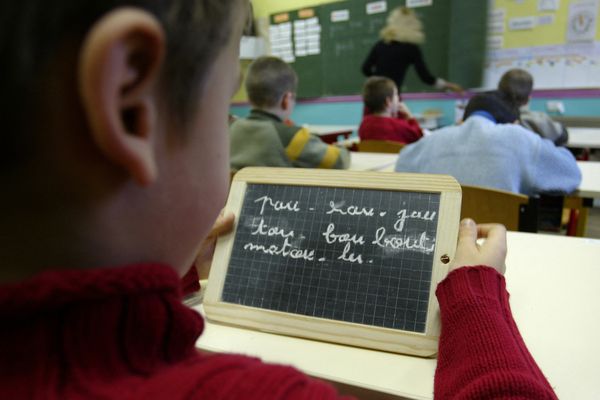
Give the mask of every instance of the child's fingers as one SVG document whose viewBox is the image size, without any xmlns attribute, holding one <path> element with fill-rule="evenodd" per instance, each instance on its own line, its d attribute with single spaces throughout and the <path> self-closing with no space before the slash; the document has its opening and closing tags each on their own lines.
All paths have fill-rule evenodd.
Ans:
<svg viewBox="0 0 600 400">
<path fill-rule="evenodd" d="M 503 275 L 506 269 L 505 262 L 507 252 L 506 229 L 503 225 L 497 224 L 483 224 L 478 226 L 478 233 L 482 238 L 486 238 L 485 242 L 481 245 L 481 252 L 487 261 L 487 263 L 495 268 Z"/>
<path fill-rule="evenodd" d="M 459 229 L 457 251 L 461 251 L 462 249 L 470 251 L 476 251 L 476 241 L 478 237 L 478 233 L 477 226 L 472 219 L 466 218 L 461 221 Z"/>
<path fill-rule="evenodd" d="M 215 237 L 228 232 L 232 230 L 235 220 L 235 216 L 233 212 L 223 210 L 213 225 L 211 231 L 208 236 L 211 237 Z"/>
<path fill-rule="evenodd" d="M 480 238 L 485 238 L 491 235 L 497 235 L 502 234 L 505 238 L 506 229 L 503 225 L 495 223 L 488 223 L 484 224 L 477 224 L 477 230 Z"/>
<path fill-rule="evenodd" d="M 486 239 L 481 248 L 492 248 L 500 252 L 506 253 L 507 244 L 506 241 L 506 229 L 503 225 L 499 224 L 482 224 L 477 226 L 478 233 L 478 237 Z"/>
</svg>

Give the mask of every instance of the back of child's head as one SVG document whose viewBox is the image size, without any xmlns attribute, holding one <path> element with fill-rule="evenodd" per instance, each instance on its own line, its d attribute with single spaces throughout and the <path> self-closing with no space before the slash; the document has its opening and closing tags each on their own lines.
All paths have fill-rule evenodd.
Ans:
<svg viewBox="0 0 600 400">
<path fill-rule="evenodd" d="M 0 274 L 0 281 L 16 281 L 50 267 L 75 268 L 130 264 L 148 260 L 173 266 L 179 273 L 190 267 L 203 240 L 223 205 L 228 187 L 228 159 L 227 112 L 239 73 L 239 43 L 248 0 L 21 0 L 0 2 L 0 57 L 2 61 L 0 119 L 0 176 L 10 191 L 0 199 L 0 205 L 12 213 L 0 223 L 6 267 Z"/>
<path fill-rule="evenodd" d="M 363 100 L 366 107 L 373 113 L 377 113 L 385 111 L 388 99 L 393 98 L 394 94 L 398 92 L 395 83 L 389 78 L 377 76 L 373 76 L 367 79 L 363 87 Z"/>
<path fill-rule="evenodd" d="M 244 0 L 62 0 L 57 1 L 37 0 L 21 0 L 0 2 L 0 58 L 2 62 L 2 73 L 0 77 L 0 90 L 2 97 L 0 112 L 0 146 L 3 150 L 3 155 L 0 159 L 0 171 L 4 173 L 17 167 L 31 157 L 38 141 L 35 135 L 40 135 L 44 132 L 48 106 L 61 84 L 53 73 L 59 69 L 70 73 L 70 87 L 77 87 L 77 65 L 80 60 L 78 54 L 86 35 L 98 19 L 118 8 L 135 7 L 151 14 L 159 21 L 166 36 L 166 55 L 161 74 L 160 83 L 166 105 L 175 122 L 185 122 L 193 105 L 191 100 L 197 95 L 192 88 L 202 88 L 202 82 L 213 61 L 227 42 L 235 19 L 232 11 L 243 4 Z M 141 55 L 134 63 L 142 64 L 146 62 Z M 64 110 L 66 116 L 79 110 Z"/>
<path fill-rule="evenodd" d="M 477 111 L 482 111 L 488 113 L 495 119 L 498 124 L 514 123 L 519 117 L 517 110 L 505 101 L 502 96 L 495 92 L 487 92 L 478 94 L 471 98 L 466 106 L 463 119 L 467 120 L 471 115 Z"/>
<path fill-rule="evenodd" d="M 533 87 L 533 78 L 531 74 L 525 70 L 521 69 L 512 69 L 504 73 L 499 82 L 498 89 L 504 96 L 516 106 L 520 107 L 524 105 L 529 101 L 529 97 Z"/>
<path fill-rule="evenodd" d="M 272 108 L 277 106 L 281 100 L 284 94 L 288 92 L 295 93 L 297 88 L 298 80 L 297 75 L 293 69 L 289 65 L 279 58 L 271 56 L 264 56 L 258 58 L 251 63 L 248 69 L 245 85 L 249 100 L 253 106 L 260 108 Z"/>
</svg>

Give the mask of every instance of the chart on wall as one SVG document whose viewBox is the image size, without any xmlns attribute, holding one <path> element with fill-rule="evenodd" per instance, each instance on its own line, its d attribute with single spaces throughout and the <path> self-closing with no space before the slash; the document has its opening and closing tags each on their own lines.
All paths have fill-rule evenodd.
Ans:
<svg viewBox="0 0 600 400">
<path fill-rule="evenodd" d="M 598 29 L 598 20 L 600 9 L 598 0 L 491 0 L 488 18 L 488 50 L 484 70 L 484 87 L 489 88 L 495 87 L 502 74 L 512 68 L 526 69 L 534 76 L 536 89 L 565 88 L 587 88 L 600 86 L 600 29 Z"/>
</svg>

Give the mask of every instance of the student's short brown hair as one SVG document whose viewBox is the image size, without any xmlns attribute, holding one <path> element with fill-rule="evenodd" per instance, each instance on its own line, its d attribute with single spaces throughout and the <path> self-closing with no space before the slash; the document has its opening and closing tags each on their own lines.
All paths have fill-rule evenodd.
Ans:
<svg viewBox="0 0 600 400">
<path fill-rule="evenodd" d="M 192 88 L 203 87 L 203 81 L 216 57 L 228 41 L 238 12 L 246 12 L 247 0 L 19 0 L 0 2 L 0 58 L 2 62 L 0 80 L 0 146 L 2 152 L 0 159 L 0 170 L 27 156 L 36 141 L 33 133 L 35 121 L 43 117 L 44 111 L 39 103 L 42 95 L 49 96 L 55 77 L 49 76 L 48 67 L 58 62 L 58 57 L 67 55 L 69 62 L 77 62 L 77 53 L 87 33 L 95 22 L 105 14 L 119 7 L 136 7 L 147 11 L 157 18 L 166 32 L 167 52 L 160 81 L 165 101 L 174 122 L 185 123 L 191 112 L 193 98 L 198 95 Z"/>
<path fill-rule="evenodd" d="M 522 69 L 512 69 L 504 73 L 499 82 L 498 89 L 503 95 L 517 107 L 520 107 L 528 102 L 533 86 L 533 78 L 530 73 Z"/>
<path fill-rule="evenodd" d="M 296 93 L 298 79 L 294 70 L 282 60 L 276 57 L 268 56 L 264 56 L 258 58 L 251 63 L 248 69 L 245 86 L 249 99 L 253 106 L 261 108 L 268 108 L 275 107 L 286 92 Z"/>
<path fill-rule="evenodd" d="M 377 76 L 373 76 L 367 79 L 363 87 L 363 100 L 365 105 L 369 110 L 371 112 L 376 113 L 384 111 L 386 107 L 386 102 L 388 98 L 392 98 L 395 90 L 397 90 L 395 83 L 391 79 Z"/>
</svg>

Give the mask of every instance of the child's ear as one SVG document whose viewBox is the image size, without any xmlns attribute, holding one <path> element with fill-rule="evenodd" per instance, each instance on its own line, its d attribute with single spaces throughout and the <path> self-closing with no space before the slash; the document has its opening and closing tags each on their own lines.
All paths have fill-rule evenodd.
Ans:
<svg viewBox="0 0 600 400">
<path fill-rule="evenodd" d="M 80 94 L 93 139 L 100 150 L 111 162 L 123 169 L 141 185 L 148 185 L 155 180 L 157 173 L 156 160 L 153 147 L 156 131 L 156 109 L 157 105 L 155 89 L 157 84 L 166 46 L 164 33 L 160 24 L 152 15 L 144 11 L 132 8 L 125 8 L 108 13 L 93 26 L 83 43 L 78 66 Z"/>
<path fill-rule="evenodd" d="M 393 103 L 393 97 L 386 97 L 385 104 L 386 109 L 390 109 L 388 108 L 392 107 Z"/>
<path fill-rule="evenodd" d="M 280 106 L 282 110 L 287 111 L 291 109 L 293 102 L 292 104 L 294 94 L 291 92 L 285 92 L 281 99 Z"/>
</svg>

